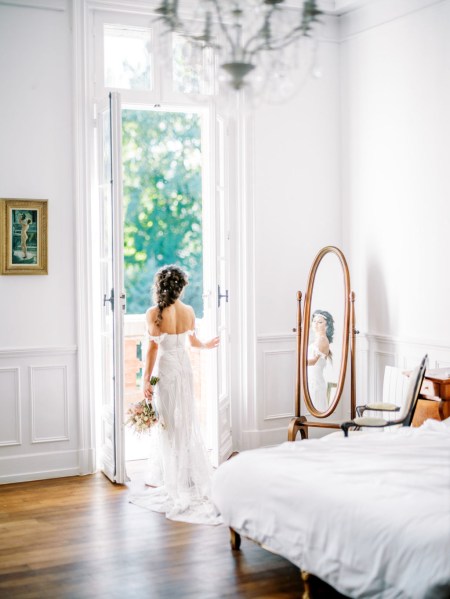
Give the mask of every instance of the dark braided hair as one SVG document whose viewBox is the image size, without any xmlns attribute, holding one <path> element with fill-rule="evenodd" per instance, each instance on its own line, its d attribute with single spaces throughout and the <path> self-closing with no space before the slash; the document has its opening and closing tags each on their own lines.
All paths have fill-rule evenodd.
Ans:
<svg viewBox="0 0 450 599">
<path fill-rule="evenodd" d="M 178 265 L 171 265 L 166 265 L 159 269 L 155 275 L 153 286 L 153 298 L 155 303 L 158 308 L 158 313 L 156 317 L 155 324 L 160 327 L 162 319 L 162 311 L 176 302 L 184 288 L 188 283 L 188 276 Z"/>
</svg>

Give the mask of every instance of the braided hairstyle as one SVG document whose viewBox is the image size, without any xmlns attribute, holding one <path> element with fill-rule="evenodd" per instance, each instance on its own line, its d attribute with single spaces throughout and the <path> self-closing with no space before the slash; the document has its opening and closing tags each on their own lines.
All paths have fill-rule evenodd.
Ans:
<svg viewBox="0 0 450 599">
<path fill-rule="evenodd" d="M 178 265 L 166 265 L 159 269 L 155 275 L 153 286 L 153 299 L 158 309 L 155 324 L 159 327 L 163 318 L 162 315 L 163 310 L 175 303 L 184 288 L 188 283 L 188 278 L 186 273 Z"/>
</svg>

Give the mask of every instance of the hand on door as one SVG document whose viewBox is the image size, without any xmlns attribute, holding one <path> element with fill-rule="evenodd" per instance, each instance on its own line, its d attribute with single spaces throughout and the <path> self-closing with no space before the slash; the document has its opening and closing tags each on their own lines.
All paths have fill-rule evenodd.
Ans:
<svg viewBox="0 0 450 599">
<path fill-rule="evenodd" d="M 217 336 L 210 340 L 204 343 L 203 345 L 205 349 L 213 349 L 217 347 L 220 343 L 220 337 Z"/>
</svg>

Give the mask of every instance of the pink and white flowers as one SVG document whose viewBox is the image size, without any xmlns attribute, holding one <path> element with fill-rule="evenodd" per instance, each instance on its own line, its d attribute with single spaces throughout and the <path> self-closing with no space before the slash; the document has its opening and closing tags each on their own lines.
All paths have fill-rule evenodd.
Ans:
<svg viewBox="0 0 450 599">
<path fill-rule="evenodd" d="M 142 401 L 132 404 L 128 409 L 126 415 L 125 425 L 133 429 L 136 434 L 141 434 L 150 430 L 150 428 L 158 422 L 158 414 L 151 403 L 144 399 Z M 159 380 L 159 377 L 152 376 L 150 382 L 152 386 L 156 385 Z"/>
</svg>

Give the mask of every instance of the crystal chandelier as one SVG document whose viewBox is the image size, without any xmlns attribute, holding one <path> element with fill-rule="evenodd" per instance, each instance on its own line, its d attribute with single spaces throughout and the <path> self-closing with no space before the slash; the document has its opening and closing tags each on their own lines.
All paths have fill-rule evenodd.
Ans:
<svg viewBox="0 0 450 599">
<path fill-rule="evenodd" d="M 302 0 L 298 8 L 298 0 L 295 7 L 285 5 L 284 0 L 197 0 L 192 11 L 181 16 L 179 0 L 163 0 L 161 5 L 155 10 L 159 18 L 171 33 L 182 35 L 192 43 L 205 49 L 210 48 L 217 56 L 221 71 L 228 76 L 227 84 L 237 91 L 249 85 L 250 78 L 264 63 L 273 65 L 282 62 L 280 58 L 288 47 L 295 47 L 301 39 L 311 38 L 320 13 L 316 0 Z M 270 76 L 270 68 L 266 67 L 266 76 Z"/>
</svg>

